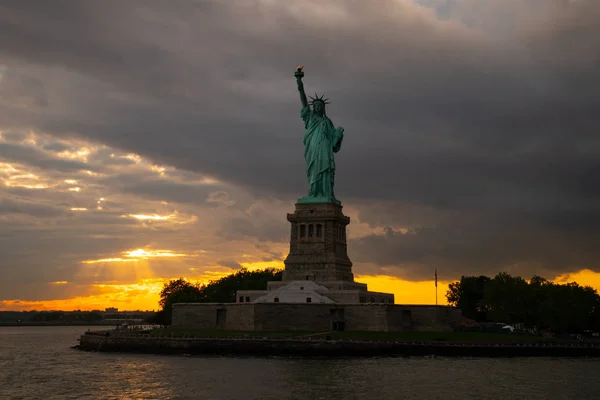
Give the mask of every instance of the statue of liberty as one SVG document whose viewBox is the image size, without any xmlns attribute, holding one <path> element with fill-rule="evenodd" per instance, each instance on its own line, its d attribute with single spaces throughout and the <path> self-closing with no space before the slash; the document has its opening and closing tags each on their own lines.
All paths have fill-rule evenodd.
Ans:
<svg viewBox="0 0 600 400">
<path fill-rule="evenodd" d="M 344 128 L 340 127 L 335 128 L 332 121 L 326 116 L 325 107 L 329 100 L 315 94 L 309 103 L 304 90 L 302 79 L 304 75 L 302 66 L 298 66 L 295 75 L 302 105 L 301 116 L 304 121 L 305 127 L 303 141 L 305 148 L 304 155 L 306 163 L 306 171 L 309 188 L 308 195 L 299 199 L 297 203 L 330 203 L 341 204 L 334 196 L 334 183 L 335 167 L 334 154 L 340 150 L 343 137 Z"/>
</svg>

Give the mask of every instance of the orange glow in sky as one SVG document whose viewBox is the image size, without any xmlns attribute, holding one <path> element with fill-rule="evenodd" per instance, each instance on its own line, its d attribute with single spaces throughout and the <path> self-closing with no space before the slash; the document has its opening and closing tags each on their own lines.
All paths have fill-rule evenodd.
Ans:
<svg viewBox="0 0 600 400">
<path fill-rule="evenodd" d="M 117 227 L 128 226 L 125 232 L 133 237 L 146 234 L 148 246 L 138 244 L 128 250 L 96 254 L 92 251 L 84 258 L 75 261 L 81 268 L 73 278 L 49 279 L 47 286 L 52 297 L 41 301 L 10 299 L 0 300 L 0 310 L 89 310 L 116 307 L 122 310 L 147 310 L 158 309 L 159 294 L 165 282 L 181 277 L 204 283 L 218 279 L 234 272 L 239 265 L 250 270 L 285 267 L 281 261 L 260 261 L 271 258 L 271 254 L 285 254 L 289 248 L 283 243 L 270 243 L 261 254 L 251 240 L 242 239 L 228 247 L 229 243 L 220 238 L 205 250 L 196 248 L 196 243 L 211 243 L 212 226 L 217 226 L 220 218 L 228 218 L 229 214 L 212 215 L 236 203 L 228 192 L 219 188 L 208 195 L 206 201 L 213 206 L 208 212 L 179 204 L 173 205 L 160 198 L 155 200 L 119 198 L 122 194 L 114 193 L 108 188 L 88 179 L 99 174 L 90 170 L 67 176 L 54 177 L 41 170 L 36 170 L 17 163 L 0 162 L 0 183 L 10 189 L 54 191 L 62 196 L 66 193 L 70 202 L 60 205 L 61 210 L 69 210 L 69 222 L 74 223 L 89 217 L 91 221 L 106 214 L 107 221 L 118 220 Z M 386 275 L 373 276 L 360 274 L 360 268 L 354 267 L 356 282 L 366 283 L 371 291 L 393 293 L 397 304 L 436 304 L 436 290 L 433 280 L 413 282 Z M 133 174 L 142 170 L 159 176 L 161 180 L 199 185 L 216 185 L 222 183 L 210 177 L 198 175 L 177 176 L 177 170 L 168 166 L 158 166 L 135 154 L 118 155 L 111 154 L 112 158 L 119 157 L 133 161 L 128 171 Z M 554 280 L 559 283 L 577 282 L 581 285 L 588 285 L 600 291 L 600 275 L 587 269 L 573 274 L 560 276 Z M 82 145 L 58 154 L 59 158 L 85 163 L 99 149 L 91 145 Z M 385 229 L 406 233 L 406 228 L 396 227 L 370 226 L 357 218 L 352 231 L 355 236 L 384 233 Z M 257 202 L 244 212 L 244 216 L 256 214 L 262 217 L 274 206 L 283 206 L 276 203 L 261 204 Z M 437 300 L 439 305 L 447 304 L 445 295 L 450 282 L 438 281 Z M 36 139 L 32 136 L 26 140 L 27 146 L 36 146 Z M 188 233 L 180 237 L 194 239 L 181 243 L 178 239 L 178 232 Z M 99 239 L 110 236 L 110 231 L 98 234 Z M 203 227 L 207 229 L 203 236 L 195 231 Z M 32 199 L 23 206 L 35 205 Z"/>
<path fill-rule="evenodd" d="M 171 279 L 162 278 L 144 279 L 132 284 L 97 284 L 93 287 L 101 294 L 64 299 L 44 301 L 32 301 L 10 300 L 0 301 L 0 310 L 103 310 L 107 307 L 116 307 L 122 310 L 157 310 L 160 290 L 164 284 Z M 389 276 L 378 276 L 356 275 L 356 282 L 366 283 L 371 291 L 394 293 L 396 304 L 435 304 L 436 289 L 433 281 L 410 282 Z M 564 283 L 576 281 L 581 285 L 588 285 L 600 290 L 600 274 L 587 270 L 566 276 L 559 277 L 555 282 Z M 215 280 L 234 272 L 230 270 L 208 272 L 204 275 L 190 280 L 206 283 L 211 280 Z M 443 305 L 447 304 L 445 296 L 449 282 L 438 281 L 438 304 Z M 260 269 L 272 266 L 273 263 L 246 263 L 247 269 Z M 66 281 L 55 281 L 48 284 L 64 286 L 71 284 Z"/>
</svg>

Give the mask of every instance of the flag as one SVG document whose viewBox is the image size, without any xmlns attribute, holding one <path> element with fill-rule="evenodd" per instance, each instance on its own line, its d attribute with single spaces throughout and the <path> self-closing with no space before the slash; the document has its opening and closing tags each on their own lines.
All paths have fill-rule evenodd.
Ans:
<svg viewBox="0 0 600 400">
<path fill-rule="evenodd" d="M 437 269 L 435 269 L 435 287 L 439 286 L 438 285 L 438 282 Z"/>
</svg>

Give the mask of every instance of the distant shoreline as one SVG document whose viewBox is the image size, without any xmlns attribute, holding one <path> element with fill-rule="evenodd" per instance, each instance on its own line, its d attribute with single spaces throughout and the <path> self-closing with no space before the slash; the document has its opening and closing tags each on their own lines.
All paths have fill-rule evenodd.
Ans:
<svg viewBox="0 0 600 400">
<path fill-rule="evenodd" d="M 112 323 L 85 322 L 77 322 L 69 323 L 61 322 L 57 323 L 51 322 L 0 322 L 0 327 L 14 327 L 37 326 L 94 326 L 113 327 L 118 324 Z"/>
<path fill-rule="evenodd" d="M 460 357 L 600 357 L 600 344 L 593 343 L 444 343 L 429 341 L 420 342 L 394 341 L 329 340 L 321 339 L 284 339 L 266 338 L 262 339 L 226 338 L 154 337 L 146 335 L 124 336 L 110 334 L 85 334 L 80 337 L 80 343 L 75 348 L 85 351 L 100 352 L 125 352 L 155 354 L 190 355 L 251 356 L 320 357 L 380 357 L 425 356 Z"/>
</svg>

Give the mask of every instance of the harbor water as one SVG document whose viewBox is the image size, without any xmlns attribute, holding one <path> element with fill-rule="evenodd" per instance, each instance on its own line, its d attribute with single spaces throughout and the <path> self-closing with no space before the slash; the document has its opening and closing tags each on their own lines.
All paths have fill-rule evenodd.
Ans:
<svg viewBox="0 0 600 400">
<path fill-rule="evenodd" d="M 600 395 L 600 359 L 538 358 L 427 358 L 299 359 L 286 358 L 171 356 L 82 352 L 71 348 L 87 327 L 0 327 L 0 399 L 213 399 L 218 400 L 333 399 L 597 399 Z"/>
</svg>

